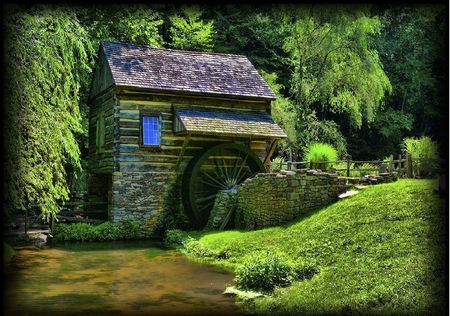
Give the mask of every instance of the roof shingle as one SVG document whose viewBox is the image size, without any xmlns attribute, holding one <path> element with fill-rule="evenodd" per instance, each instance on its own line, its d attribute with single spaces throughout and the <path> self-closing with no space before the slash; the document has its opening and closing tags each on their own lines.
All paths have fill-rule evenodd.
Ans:
<svg viewBox="0 0 450 316">
<path fill-rule="evenodd" d="M 215 134 L 248 137 L 256 136 L 260 137 L 283 138 L 287 137 L 283 130 L 277 125 L 266 111 L 253 111 L 208 109 L 207 108 L 176 108 L 175 111 L 177 116 L 183 124 L 187 132 L 205 134 Z"/>
<path fill-rule="evenodd" d="M 240 55 L 159 49 L 142 46 L 121 43 L 101 42 L 116 85 L 121 86 L 144 88 L 155 90 L 178 91 L 207 94 L 269 99 L 275 99 L 276 96 L 248 59 L 244 56 Z"/>
</svg>

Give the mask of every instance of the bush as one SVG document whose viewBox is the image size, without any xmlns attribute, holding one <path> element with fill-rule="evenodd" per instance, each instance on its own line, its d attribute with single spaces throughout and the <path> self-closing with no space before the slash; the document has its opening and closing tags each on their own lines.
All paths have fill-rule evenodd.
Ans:
<svg viewBox="0 0 450 316">
<path fill-rule="evenodd" d="M 304 153 L 305 160 L 311 162 L 311 168 L 316 169 L 327 170 L 329 163 L 326 163 L 326 161 L 333 161 L 337 160 L 338 156 L 337 151 L 331 145 L 322 143 L 313 143 L 307 147 Z M 319 161 L 325 161 L 325 163 L 319 163 Z"/>
<path fill-rule="evenodd" d="M 273 291 L 276 286 L 284 287 L 289 285 L 297 278 L 295 267 L 286 257 L 267 252 L 267 253 L 253 255 L 244 260 L 243 264 L 236 269 L 236 283 L 239 288 L 250 290 L 265 291 L 263 292 Z"/>
<path fill-rule="evenodd" d="M 271 162 L 271 168 L 272 172 L 276 172 L 280 171 L 282 166 L 281 165 L 284 160 L 283 157 L 275 157 Z"/>
<path fill-rule="evenodd" d="M 177 229 L 173 229 L 171 230 L 167 230 L 165 236 L 164 241 L 166 244 L 177 245 L 183 245 L 185 241 L 186 241 L 191 238 L 188 234 L 187 232 Z"/>
<path fill-rule="evenodd" d="M 413 169 L 414 175 L 421 176 L 426 175 L 431 173 L 432 169 L 436 168 L 438 164 L 436 160 L 439 158 L 438 151 L 438 144 L 430 139 L 432 138 L 425 136 L 420 137 L 422 138 L 408 138 L 404 139 L 402 144 L 402 148 L 404 152 L 410 154 L 413 159 Z"/>
<path fill-rule="evenodd" d="M 189 238 L 184 241 L 183 244 L 185 251 L 188 253 L 198 257 L 209 258 L 219 258 L 220 256 L 221 255 L 203 246 L 201 243 L 194 239 L 189 237 Z"/>
<path fill-rule="evenodd" d="M 143 237 L 143 235 L 141 225 L 139 221 L 130 216 L 125 216 L 122 220 L 120 225 L 121 237 L 123 239 L 138 239 Z"/>
<path fill-rule="evenodd" d="M 138 239 L 143 237 L 140 224 L 137 220 L 129 217 L 125 217 L 120 225 L 108 221 L 98 225 L 93 225 L 85 223 L 63 224 L 55 224 L 54 239 L 57 241 L 109 241 L 127 239 Z"/>
</svg>

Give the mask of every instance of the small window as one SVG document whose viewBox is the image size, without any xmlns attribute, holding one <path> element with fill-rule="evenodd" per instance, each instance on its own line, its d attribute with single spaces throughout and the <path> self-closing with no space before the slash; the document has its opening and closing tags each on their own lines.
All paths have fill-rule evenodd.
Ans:
<svg viewBox="0 0 450 316">
<path fill-rule="evenodd" d="M 143 140 L 142 144 L 145 145 L 155 146 L 156 145 L 160 145 L 160 136 L 159 121 L 159 117 L 155 116 L 143 116 L 142 119 L 142 140 Z"/>
</svg>

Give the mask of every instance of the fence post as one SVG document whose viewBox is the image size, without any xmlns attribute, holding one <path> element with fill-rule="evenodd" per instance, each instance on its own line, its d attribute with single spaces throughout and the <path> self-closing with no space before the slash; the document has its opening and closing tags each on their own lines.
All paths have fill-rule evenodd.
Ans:
<svg viewBox="0 0 450 316">
<path fill-rule="evenodd" d="M 402 165 L 401 161 L 402 157 L 401 154 L 399 154 L 398 159 L 398 168 L 397 166 L 398 171 L 398 175 L 401 175 L 401 169 Z"/>
<path fill-rule="evenodd" d="M 290 172 L 291 169 L 292 161 L 288 161 L 287 164 L 287 168 Z"/>
<path fill-rule="evenodd" d="M 406 155 L 406 176 L 407 178 L 411 178 L 413 177 L 412 172 L 412 158 L 410 154 L 408 152 Z"/>
<path fill-rule="evenodd" d="M 350 165 L 352 157 L 351 155 L 347 155 L 347 173 L 346 171 L 347 177 L 350 177 Z"/>
<path fill-rule="evenodd" d="M 393 155 L 390 155 L 389 160 L 389 164 L 388 169 L 390 173 L 393 171 Z"/>
</svg>

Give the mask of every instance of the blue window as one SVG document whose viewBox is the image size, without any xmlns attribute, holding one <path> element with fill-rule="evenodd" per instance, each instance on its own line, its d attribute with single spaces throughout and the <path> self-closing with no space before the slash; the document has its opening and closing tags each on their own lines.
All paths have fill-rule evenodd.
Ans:
<svg viewBox="0 0 450 316">
<path fill-rule="evenodd" d="M 143 116 L 142 118 L 143 130 L 142 135 L 143 133 L 143 145 L 160 145 L 160 140 L 159 121 L 159 117 L 155 116 Z"/>
</svg>

